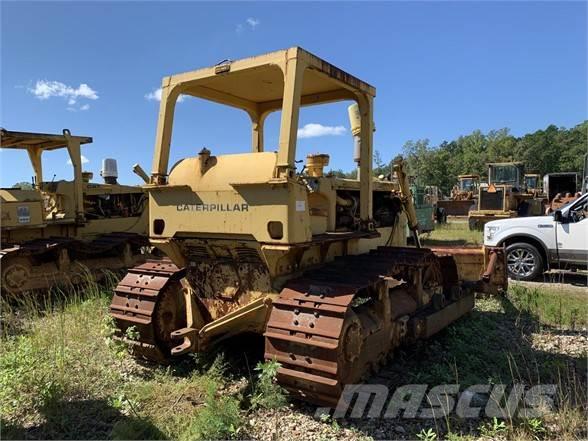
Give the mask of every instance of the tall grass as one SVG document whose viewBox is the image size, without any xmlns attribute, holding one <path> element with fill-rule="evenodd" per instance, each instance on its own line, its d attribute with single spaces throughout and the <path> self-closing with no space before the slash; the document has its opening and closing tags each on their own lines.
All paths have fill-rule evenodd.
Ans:
<svg viewBox="0 0 588 441">
<path fill-rule="evenodd" d="M 588 325 L 588 296 L 586 292 L 567 290 L 563 290 L 540 288 L 533 288 L 520 285 L 515 282 L 511 284 L 509 291 L 509 300 L 522 312 L 531 315 L 541 324 L 566 328 L 573 330 L 584 328 Z"/>
<path fill-rule="evenodd" d="M 122 346 L 112 339 L 113 327 L 107 312 L 116 275 L 97 283 L 91 278 L 75 289 L 54 290 L 45 295 L 23 296 L 1 300 L 2 323 L 0 366 L 0 412 L 2 416 L 2 438 L 81 439 L 198 439 L 248 437 L 247 414 L 285 405 L 284 395 L 275 382 L 276 362 L 260 364 L 247 378 L 236 378 L 222 357 L 201 354 L 168 366 L 144 365 L 135 361 Z M 479 300 L 469 319 L 462 319 L 442 332 L 429 342 L 404 348 L 387 369 L 396 373 L 398 385 L 424 383 L 432 385 L 455 383 L 462 385 L 522 382 L 526 384 L 552 383 L 558 385 L 557 410 L 540 421 L 527 422 L 511 419 L 506 421 L 508 438 L 521 439 L 571 439 L 587 435 L 585 428 L 586 393 L 585 356 L 573 356 L 534 347 L 533 340 L 537 334 L 562 333 L 561 327 L 581 326 L 578 317 L 586 314 L 586 305 L 579 299 L 514 287 L 505 298 Z M 488 420 L 480 421 L 480 427 L 464 427 L 463 421 L 435 421 L 435 431 L 456 440 L 460 431 L 477 436 L 481 433 L 502 435 L 501 427 Z"/>
<path fill-rule="evenodd" d="M 221 357 L 198 356 L 167 366 L 140 363 L 131 357 L 126 348 L 113 338 L 114 327 L 107 310 L 117 276 L 109 274 L 98 283 L 89 275 L 80 286 L 58 288 L 43 294 L 26 294 L 0 299 L 2 322 L 0 364 L 0 413 L 2 417 L 2 439 L 27 438 L 52 439 L 190 439 L 232 438 L 244 434 L 243 424 L 251 399 L 245 396 L 248 390 L 256 391 L 258 403 L 278 403 L 276 397 L 264 397 L 262 393 L 278 393 L 269 375 L 252 376 L 250 385 L 246 380 L 240 387 L 231 386 L 236 381 L 227 371 L 227 365 Z"/>
<path fill-rule="evenodd" d="M 110 296 L 109 289 L 114 279 L 109 276 L 104 283 L 99 285 L 91 277 L 69 292 L 64 289 L 53 289 L 44 295 L 30 293 L 9 297 L 4 296 L 1 301 L 2 321 L 2 353 L 0 357 L 0 409 L 4 420 L 31 425 L 47 420 L 40 415 L 57 415 L 57 409 L 63 401 L 103 396 L 115 387 L 120 380 L 120 370 L 111 368 L 121 362 L 104 342 L 104 319 Z"/>
</svg>

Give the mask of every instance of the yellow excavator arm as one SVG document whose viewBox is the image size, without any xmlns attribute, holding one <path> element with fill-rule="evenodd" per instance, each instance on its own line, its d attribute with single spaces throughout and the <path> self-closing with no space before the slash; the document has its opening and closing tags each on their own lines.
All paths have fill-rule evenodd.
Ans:
<svg viewBox="0 0 588 441">
<path fill-rule="evenodd" d="M 420 242 L 418 234 L 418 221 L 415 207 L 408 180 L 408 176 L 405 170 L 406 168 L 406 163 L 402 157 L 399 157 L 394 160 L 393 169 L 397 177 L 400 188 L 402 201 L 407 215 L 409 228 L 413 232 L 413 236 L 415 241 L 415 245 L 420 248 Z"/>
</svg>

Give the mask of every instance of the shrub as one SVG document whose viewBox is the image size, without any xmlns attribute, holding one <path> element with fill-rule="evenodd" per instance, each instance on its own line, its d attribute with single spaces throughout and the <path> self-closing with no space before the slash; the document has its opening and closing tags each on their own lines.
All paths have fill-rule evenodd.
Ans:
<svg viewBox="0 0 588 441">
<path fill-rule="evenodd" d="M 208 390 L 204 407 L 199 410 L 186 429 L 180 438 L 188 441 L 197 440 L 217 440 L 235 438 L 241 430 L 242 420 L 240 413 L 240 402 L 238 398 L 231 396 L 223 396 L 217 397 L 217 386 L 211 385 Z"/>
<path fill-rule="evenodd" d="M 258 363 L 255 369 L 257 373 L 256 379 L 252 389 L 252 393 L 250 399 L 252 409 L 260 408 L 272 409 L 280 407 L 286 404 L 286 397 L 284 391 L 276 382 L 277 371 L 280 367 L 279 363 L 275 361 L 267 361 Z"/>
</svg>

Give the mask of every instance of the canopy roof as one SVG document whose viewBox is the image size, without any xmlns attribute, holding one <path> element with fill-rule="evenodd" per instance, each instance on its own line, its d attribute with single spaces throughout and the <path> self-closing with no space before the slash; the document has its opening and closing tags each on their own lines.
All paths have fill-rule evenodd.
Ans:
<svg viewBox="0 0 588 441">
<path fill-rule="evenodd" d="M 21 149 L 26 150 L 30 148 L 38 150 L 53 150 L 67 147 L 68 143 L 67 137 L 65 133 L 69 133 L 69 131 L 64 130 L 64 134 L 50 134 L 27 132 L 8 131 L 1 127 L 0 132 L 0 148 Z M 70 139 L 79 140 L 80 144 L 87 144 L 93 141 L 92 137 L 76 136 L 70 136 Z"/>
<path fill-rule="evenodd" d="M 284 92 L 284 69 L 291 60 L 297 60 L 304 69 L 301 90 L 301 105 L 350 99 L 354 99 L 357 92 L 375 96 L 375 88 L 301 48 L 294 47 L 288 49 L 234 61 L 225 61 L 213 66 L 164 78 L 163 87 L 178 87 L 180 93 L 215 101 L 224 104 L 245 109 L 274 110 L 280 108 Z"/>
</svg>

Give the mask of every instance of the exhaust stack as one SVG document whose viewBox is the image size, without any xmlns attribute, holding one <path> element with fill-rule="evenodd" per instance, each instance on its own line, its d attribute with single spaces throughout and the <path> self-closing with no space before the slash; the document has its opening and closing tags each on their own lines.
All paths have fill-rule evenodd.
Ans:
<svg viewBox="0 0 588 441">
<path fill-rule="evenodd" d="M 354 103 L 348 107 L 348 114 L 352 133 L 354 141 L 354 146 L 353 159 L 359 166 L 361 151 L 360 153 L 361 144 L 360 140 L 361 126 L 361 117 L 358 104 Z"/>
<path fill-rule="evenodd" d="M 146 184 L 149 184 L 149 177 L 141 166 L 137 163 L 138 164 L 134 164 L 132 169 L 134 173 L 140 177 Z"/>
</svg>

